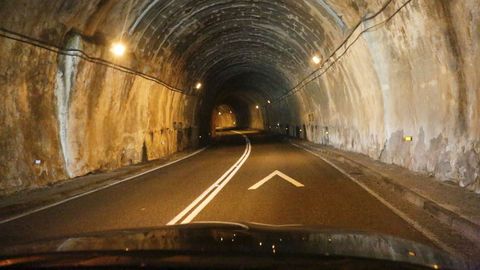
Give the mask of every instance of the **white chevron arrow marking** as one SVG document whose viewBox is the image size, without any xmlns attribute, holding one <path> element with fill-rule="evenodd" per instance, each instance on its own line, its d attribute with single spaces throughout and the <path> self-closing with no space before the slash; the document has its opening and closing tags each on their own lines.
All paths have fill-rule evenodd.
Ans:
<svg viewBox="0 0 480 270">
<path fill-rule="evenodd" d="M 264 184 L 272 178 L 277 175 L 283 179 L 287 181 L 297 187 L 304 187 L 304 185 L 298 181 L 283 173 L 277 170 L 276 170 L 270 174 L 255 184 L 251 186 L 248 190 L 254 190 L 258 188 Z"/>
</svg>

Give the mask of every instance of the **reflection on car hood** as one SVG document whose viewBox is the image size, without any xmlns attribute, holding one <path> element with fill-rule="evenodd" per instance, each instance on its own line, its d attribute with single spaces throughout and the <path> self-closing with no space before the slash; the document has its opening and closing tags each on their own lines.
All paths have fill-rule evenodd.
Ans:
<svg viewBox="0 0 480 270">
<path fill-rule="evenodd" d="M 464 262 L 452 257 L 446 253 L 422 244 L 389 236 L 356 231 L 309 228 L 298 226 L 277 226 L 249 223 L 208 222 L 153 228 L 111 231 L 87 234 L 0 248 L 0 257 L 5 258 L 11 256 L 67 252 L 94 251 L 121 251 L 125 252 L 142 251 L 155 251 L 184 252 L 204 254 L 235 254 L 261 256 L 269 256 L 276 258 L 298 256 L 314 256 L 318 257 L 335 256 L 375 259 L 408 263 L 431 267 L 435 269 L 460 269 L 467 268 Z"/>
</svg>

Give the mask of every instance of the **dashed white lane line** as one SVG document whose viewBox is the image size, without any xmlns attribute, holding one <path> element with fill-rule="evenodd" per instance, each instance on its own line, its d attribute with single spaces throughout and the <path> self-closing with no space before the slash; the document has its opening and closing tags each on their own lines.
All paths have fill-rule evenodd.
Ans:
<svg viewBox="0 0 480 270">
<path fill-rule="evenodd" d="M 184 224 L 191 222 L 208 204 L 228 183 L 247 160 L 250 154 L 251 150 L 251 145 L 250 141 L 247 136 L 239 132 L 235 132 L 243 136 L 246 142 L 246 146 L 244 152 L 234 165 L 229 168 L 226 172 L 209 187 L 189 205 L 181 212 L 169 222 L 168 221 L 167 225 L 174 225 L 182 219 L 184 220 L 179 223 Z M 189 212 L 190 214 L 186 216 Z"/>
</svg>

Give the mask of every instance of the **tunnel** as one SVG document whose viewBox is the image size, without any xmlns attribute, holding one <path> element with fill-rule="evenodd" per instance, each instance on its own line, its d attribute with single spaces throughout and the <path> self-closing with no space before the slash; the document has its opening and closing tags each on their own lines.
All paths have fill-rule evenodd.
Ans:
<svg viewBox="0 0 480 270">
<path fill-rule="evenodd" d="M 7 1 L 0 2 L 1 22 L 2 126 L 2 191 L 17 190 L 86 174 L 93 171 L 113 169 L 141 161 L 143 144 L 148 150 L 148 159 L 155 159 L 204 142 L 211 128 L 211 113 L 218 102 L 228 102 L 241 113 L 241 126 L 276 131 L 278 122 L 292 136 L 300 136 L 316 143 L 325 143 L 325 130 L 329 131 L 328 144 L 338 148 L 365 154 L 386 163 L 393 163 L 417 171 L 430 173 L 442 179 L 453 179 L 460 185 L 479 192 L 479 83 L 476 69 L 478 62 L 478 6 L 476 1 L 326 1 L 53 1 L 47 10 L 41 1 Z M 119 41 L 125 44 L 126 54 L 118 58 L 110 52 L 112 44 Z M 33 164 L 35 160 L 42 160 L 41 167 Z M 411 136 L 414 140 L 406 142 L 404 136 Z"/>
<path fill-rule="evenodd" d="M 236 115 L 232 110 L 232 109 L 229 105 L 223 104 L 218 106 L 217 106 L 213 113 L 214 121 L 213 126 L 215 130 L 230 129 L 237 127 L 237 119 Z"/>
<path fill-rule="evenodd" d="M 5 196 L 47 187 L 86 176 L 113 171 L 161 159 L 209 145 L 220 130 L 250 130 L 289 140 L 307 142 L 316 147 L 360 155 L 380 164 L 396 166 L 414 174 L 424 175 L 439 183 L 447 182 L 472 196 L 480 192 L 480 8 L 478 0 L 212 0 L 1 0 L 0 5 L 0 122 L 0 194 Z"/>
</svg>

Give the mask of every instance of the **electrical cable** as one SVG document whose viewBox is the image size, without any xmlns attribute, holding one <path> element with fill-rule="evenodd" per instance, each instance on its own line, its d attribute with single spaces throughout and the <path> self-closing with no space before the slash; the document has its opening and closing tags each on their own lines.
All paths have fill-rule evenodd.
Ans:
<svg viewBox="0 0 480 270">
<path fill-rule="evenodd" d="M 152 76 L 132 69 L 122 65 L 116 64 L 107 60 L 95 57 L 90 56 L 82 50 L 76 49 L 71 49 L 63 48 L 59 46 L 47 43 L 47 42 L 37 39 L 0 27 L 0 37 L 6 38 L 27 44 L 36 47 L 44 49 L 57 54 L 67 56 L 78 57 L 86 61 L 104 66 L 127 73 L 133 75 L 138 76 L 161 85 L 172 91 L 176 92 L 181 93 L 188 96 L 199 96 L 191 93 L 189 91 L 180 89 L 176 87 L 170 85 L 162 80 Z"/>
<path fill-rule="evenodd" d="M 404 3 L 393 13 L 383 21 L 376 24 L 365 29 L 361 31 L 349 45 L 345 47 L 345 49 L 342 54 L 335 58 L 335 54 L 344 46 L 346 45 L 349 40 L 360 26 L 365 22 L 373 19 L 382 13 L 394 0 L 390 0 L 384 4 L 381 9 L 370 16 L 366 17 L 359 21 L 350 33 L 330 55 L 322 64 L 319 68 L 316 69 L 308 75 L 297 84 L 281 96 L 273 100 L 272 99 L 272 103 L 276 103 L 280 102 L 286 98 L 302 90 L 306 85 L 322 76 L 338 61 L 344 56 L 355 43 L 359 40 L 362 35 L 370 30 L 379 26 L 385 24 L 389 21 L 413 0 L 408 0 Z M 323 71 L 318 74 L 314 76 L 313 75 L 324 68 L 326 64 L 330 63 L 330 59 L 334 59 Z"/>
<path fill-rule="evenodd" d="M 37 47 L 62 55 L 76 57 L 78 57 L 86 61 L 101 65 L 133 75 L 138 76 L 161 85 L 172 91 L 181 93 L 190 96 L 199 96 L 188 91 L 170 85 L 164 81 L 152 76 L 112 62 L 107 60 L 90 56 L 82 50 L 76 49 L 68 49 L 55 45 L 18 33 L 5 29 L 0 27 L 0 37 L 6 38 L 31 45 Z M 362 30 L 350 44 L 346 46 L 344 52 L 335 58 L 335 54 L 347 43 L 359 27 L 365 22 L 374 19 L 384 11 L 394 0 L 388 0 L 378 11 L 371 15 L 360 20 L 353 29 L 321 65 L 284 94 L 277 98 L 271 99 L 271 103 L 276 103 L 302 90 L 304 86 L 324 75 L 336 62 L 340 60 L 359 39 L 362 35 L 372 29 L 388 22 L 401 10 L 413 0 L 408 0 L 399 7 L 395 12 L 382 22 Z M 323 69 L 327 63 L 329 63 L 331 59 L 335 59 L 323 71 L 316 75 L 314 74 Z"/>
</svg>

